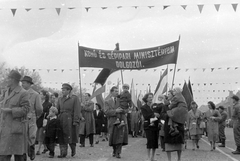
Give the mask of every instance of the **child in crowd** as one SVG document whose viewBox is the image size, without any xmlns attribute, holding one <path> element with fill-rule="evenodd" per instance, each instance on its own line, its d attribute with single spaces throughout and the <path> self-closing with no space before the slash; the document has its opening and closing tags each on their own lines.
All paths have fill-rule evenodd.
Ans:
<svg viewBox="0 0 240 161">
<path fill-rule="evenodd" d="M 54 155 L 55 145 L 57 141 L 57 132 L 59 129 L 59 120 L 57 119 L 58 109 L 56 107 L 52 106 L 49 110 L 49 114 L 47 118 L 48 118 L 47 123 L 45 129 L 46 127 L 45 134 L 45 140 L 44 140 L 48 150 L 49 150 L 49 158 L 54 158 Z"/>
<path fill-rule="evenodd" d="M 122 109 L 125 111 L 122 113 L 117 114 L 117 119 L 115 123 L 114 124 L 114 125 L 118 125 L 118 127 L 120 127 L 126 124 L 124 121 L 123 116 L 124 115 L 128 113 L 129 106 L 130 108 L 132 105 L 131 94 L 129 92 L 129 85 L 127 84 L 123 84 L 122 88 L 123 90 L 124 91 L 120 94 L 119 99 L 120 97 L 119 101 L 120 99 L 119 103 L 120 101 L 120 107 L 117 107 Z"/>
</svg>

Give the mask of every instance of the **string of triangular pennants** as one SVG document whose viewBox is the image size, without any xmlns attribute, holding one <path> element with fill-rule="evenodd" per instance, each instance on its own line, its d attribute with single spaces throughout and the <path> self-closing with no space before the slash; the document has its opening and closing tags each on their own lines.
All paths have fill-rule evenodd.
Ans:
<svg viewBox="0 0 240 161">
<path fill-rule="evenodd" d="M 190 5 L 191 4 L 187 5 L 157 5 L 139 6 L 138 5 L 132 6 L 113 6 L 105 7 L 107 6 L 97 7 L 84 7 L 86 11 L 87 12 L 91 11 L 89 10 L 95 8 L 99 8 L 103 10 L 109 9 L 110 8 L 114 8 L 119 9 L 129 7 L 137 9 L 143 7 L 151 9 L 155 7 L 159 7 L 160 6 L 164 10 L 170 7 L 176 6 L 180 6 L 181 7 L 185 10 L 187 10 L 187 7 L 190 6 L 192 6 L 192 4 Z M 204 6 L 209 5 L 214 5 L 215 8 L 217 12 L 220 10 L 220 6 L 223 5 L 231 5 L 234 11 L 236 12 L 238 4 L 239 3 L 232 3 L 228 4 L 224 3 L 225 4 L 197 4 L 198 9 L 200 13 L 202 13 Z M 66 9 L 66 8 L 70 10 L 77 9 L 80 7 L 68 7 L 60 8 L 62 7 L 58 7 L 56 8 L 52 8 L 55 9 L 57 14 L 60 15 L 62 9 Z M 17 10 L 21 8 L 0 8 L 0 10 L 6 9 L 10 9 L 13 15 L 14 17 L 15 15 Z M 35 8 L 23 8 L 28 12 L 32 10 L 33 9 L 37 9 Z M 49 8 L 37 8 L 38 11 L 39 10 L 44 10 Z"/>
<path fill-rule="evenodd" d="M 177 67 L 176 72 L 185 71 L 183 72 L 194 71 L 199 71 L 199 70 L 204 72 L 206 71 L 210 71 L 212 72 L 222 70 L 235 70 L 240 69 L 240 67 L 236 66 L 237 67 L 223 67 L 207 68 L 178 68 Z M 26 69 L 28 70 L 32 70 L 34 72 L 40 71 L 55 72 L 59 71 L 63 72 L 70 71 L 79 71 L 79 69 Z M 99 71 L 99 72 L 103 69 L 82 69 L 83 72 L 92 72 Z M 152 71 L 154 72 L 159 71 L 159 69 L 154 68 L 152 69 L 143 69 L 141 70 L 147 72 Z M 171 72 L 174 70 L 170 68 L 169 71 Z M 165 71 L 165 69 L 160 69 L 160 70 Z M 11 69 L 5 69 L 6 71 Z M 23 69 L 19 69 L 20 72 Z M 139 70 L 133 70 L 136 71 L 141 71 Z M 125 70 L 128 71 L 130 70 Z M 125 71 L 124 69 L 123 71 Z M 130 71 L 132 71 L 131 69 Z"/>
</svg>

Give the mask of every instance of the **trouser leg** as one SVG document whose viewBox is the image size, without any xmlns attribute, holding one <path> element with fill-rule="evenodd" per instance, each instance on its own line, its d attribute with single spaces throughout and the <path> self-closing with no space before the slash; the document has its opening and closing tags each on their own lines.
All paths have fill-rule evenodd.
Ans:
<svg viewBox="0 0 240 161">
<path fill-rule="evenodd" d="M 121 154 L 122 146 L 122 144 L 117 144 L 116 147 L 116 152 L 117 154 Z"/>
<path fill-rule="evenodd" d="M 54 156 L 55 154 L 54 150 L 55 152 L 55 143 L 49 143 L 51 144 L 46 144 L 48 151 L 49 149 L 49 154 L 50 156 Z"/>
<path fill-rule="evenodd" d="M 65 157 L 66 155 L 67 157 L 68 145 L 66 144 L 61 144 L 60 147 L 60 155 Z"/>
<path fill-rule="evenodd" d="M 80 143 L 81 145 L 85 145 L 85 135 L 80 135 Z"/>
<path fill-rule="evenodd" d="M 165 136 L 160 136 L 161 147 L 164 151 L 165 150 L 164 137 Z"/>
<path fill-rule="evenodd" d="M 69 145 L 71 149 L 71 156 L 74 156 L 76 153 L 76 143 L 70 143 Z"/>
<path fill-rule="evenodd" d="M 0 155 L 0 161 L 11 161 L 11 155 Z"/>
<path fill-rule="evenodd" d="M 93 143 L 93 134 L 89 134 L 89 142 L 91 146 Z"/>
</svg>

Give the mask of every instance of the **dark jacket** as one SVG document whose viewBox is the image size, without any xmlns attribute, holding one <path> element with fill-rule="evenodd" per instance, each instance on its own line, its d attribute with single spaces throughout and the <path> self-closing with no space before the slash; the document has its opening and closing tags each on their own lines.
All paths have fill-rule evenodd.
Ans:
<svg viewBox="0 0 240 161">
<path fill-rule="evenodd" d="M 151 108 L 151 107 L 146 104 L 142 106 L 141 109 L 142 114 L 144 118 L 144 122 L 143 124 L 144 130 L 150 129 L 154 130 L 158 130 L 158 121 L 156 121 L 154 122 L 154 126 L 150 127 L 149 124 L 150 126 L 150 118 L 154 118 L 155 117 L 154 112 Z"/>
<path fill-rule="evenodd" d="M 57 135 L 59 130 L 59 120 L 56 118 L 50 120 L 49 118 L 46 126 L 45 137 L 47 138 L 51 138 L 49 139 L 45 139 L 45 142 L 46 144 L 55 143 L 56 143 L 57 139 Z M 48 140 L 47 143 L 46 140 L 47 140 Z M 49 140 L 51 142 L 48 142 Z"/>
<path fill-rule="evenodd" d="M 102 125 L 104 120 L 104 114 L 102 110 L 99 110 L 99 112 L 97 116 L 97 112 L 98 111 L 94 110 L 93 115 L 94 115 L 95 123 L 96 129 L 95 127 L 96 131 L 96 134 L 100 134 L 102 129 Z"/>
<path fill-rule="evenodd" d="M 131 94 L 127 91 L 126 92 L 122 92 L 119 97 L 120 107 L 124 109 L 127 109 L 132 106 Z"/>
<path fill-rule="evenodd" d="M 37 120 L 36 123 L 37 121 L 37 127 L 40 128 L 43 126 L 43 120 L 46 119 L 49 113 L 49 109 L 50 109 L 52 105 L 53 104 L 47 101 L 46 101 L 42 104 L 43 108 L 43 111 L 41 115 Z"/>
</svg>

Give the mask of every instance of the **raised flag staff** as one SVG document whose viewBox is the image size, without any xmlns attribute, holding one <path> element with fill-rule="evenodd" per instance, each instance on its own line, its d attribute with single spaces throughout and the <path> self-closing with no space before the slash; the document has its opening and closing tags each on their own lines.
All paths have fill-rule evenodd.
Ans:
<svg viewBox="0 0 240 161">
<path fill-rule="evenodd" d="M 123 70 L 120 70 L 121 74 L 122 84 L 124 84 L 123 75 Z M 119 49 L 119 43 L 116 43 L 116 47 L 115 50 L 118 51 L 119 51 L 120 47 Z"/>
<path fill-rule="evenodd" d="M 78 66 L 79 72 L 79 80 L 80 94 L 80 102 L 82 102 L 82 89 L 81 86 L 82 88 L 81 81 L 81 73 L 80 66 L 81 68 L 80 60 L 80 56 L 78 53 L 79 58 L 79 68 Z M 79 41 L 78 43 L 78 51 L 79 53 Z"/>
<path fill-rule="evenodd" d="M 173 78 L 172 83 L 172 87 L 173 89 L 175 76 L 176 71 L 177 59 L 176 57 L 176 61 L 175 64 Z M 180 36 L 179 34 L 178 46 L 179 46 L 180 40 Z M 177 51 L 177 53 L 178 53 L 178 52 Z M 177 55 L 178 57 L 178 54 Z"/>
</svg>

